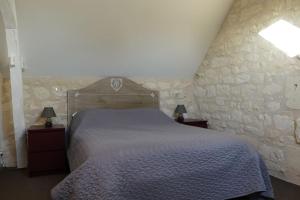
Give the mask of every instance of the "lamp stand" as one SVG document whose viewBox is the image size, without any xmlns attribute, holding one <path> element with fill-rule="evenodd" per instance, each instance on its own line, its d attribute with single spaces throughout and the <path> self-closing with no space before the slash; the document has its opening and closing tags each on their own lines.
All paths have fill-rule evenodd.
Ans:
<svg viewBox="0 0 300 200">
<path fill-rule="evenodd" d="M 47 128 L 51 128 L 53 126 L 52 121 L 52 119 L 51 118 L 47 118 L 46 122 L 45 123 L 45 127 Z"/>
<path fill-rule="evenodd" d="M 184 122 L 184 118 L 182 114 L 179 114 L 176 120 L 177 122 L 182 123 Z"/>
</svg>

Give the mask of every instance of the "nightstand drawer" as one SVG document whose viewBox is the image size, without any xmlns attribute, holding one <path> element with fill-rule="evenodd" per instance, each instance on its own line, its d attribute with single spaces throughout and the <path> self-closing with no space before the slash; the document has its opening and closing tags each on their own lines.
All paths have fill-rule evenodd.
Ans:
<svg viewBox="0 0 300 200">
<path fill-rule="evenodd" d="M 29 131 L 28 134 L 28 151 L 31 152 L 51 151 L 56 150 L 64 150 L 65 148 L 65 135 L 64 131 L 58 130 L 54 130 L 50 132 L 40 132 L 38 133 L 33 131 Z"/>
<path fill-rule="evenodd" d="M 28 156 L 29 165 L 30 173 L 33 172 L 42 171 L 61 170 L 65 170 L 66 164 L 66 159 L 65 152 L 63 151 L 48 151 L 50 152 L 34 153 L 30 153 Z"/>
</svg>

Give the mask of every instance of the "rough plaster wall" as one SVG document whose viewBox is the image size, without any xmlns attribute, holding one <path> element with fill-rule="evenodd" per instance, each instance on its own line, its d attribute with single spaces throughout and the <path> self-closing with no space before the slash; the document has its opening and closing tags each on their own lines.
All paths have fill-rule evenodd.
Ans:
<svg viewBox="0 0 300 200">
<path fill-rule="evenodd" d="M 294 132 L 294 120 L 300 117 L 300 111 L 286 108 L 285 85 L 288 76 L 300 76 L 300 60 L 290 58 L 259 36 L 258 32 L 267 26 L 280 19 L 285 19 L 300 27 L 300 0 L 236 0 L 215 41 L 212 45 L 205 60 L 198 70 L 194 83 L 195 89 L 194 93 L 200 110 L 200 117 L 208 119 L 211 127 L 218 130 L 225 131 L 230 134 L 238 134 L 243 136 L 256 146 L 265 159 L 271 174 L 300 185 L 300 145 L 295 143 Z"/>
<path fill-rule="evenodd" d="M 24 98 L 25 118 L 27 127 L 33 124 L 40 124 L 44 122 L 39 118 L 44 106 L 53 106 L 57 115 L 55 119 L 55 123 L 62 123 L 66 125 L 67 121 L 67 106 L 66 91 L 72 89 L 80 89 L 102 78 L 82 78 L 66 79 L 50 77 L 28 77 L 24 79 Z M 177 104 L 184 103 L 187 107 L 189 117 L 196 117 L 197 108 L 194 101 L 192 89 L 192 80 L 158 80 L 152 79 L 150 80 L 131 79 L 137 82 L 148 88 L 160 91 L 161 102 L 161 109 L 171 117 Z"/>
</svg>

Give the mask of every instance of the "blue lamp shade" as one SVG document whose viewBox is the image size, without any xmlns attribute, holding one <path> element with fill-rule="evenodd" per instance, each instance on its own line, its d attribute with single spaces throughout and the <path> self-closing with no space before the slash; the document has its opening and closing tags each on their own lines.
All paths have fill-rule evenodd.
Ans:
<svg viewBox="0 0 300 200">
<path fill-rule="evenodd" d="M 175 108 L 175 113 L 178 114 L 182 114 L 187 113 L 186 109 L 184 105 L 177 105 L 176 110 Z"/>
<path fill-rule="evenodd" d="M 54 107 L 44 107 L 44 109 L 41 116 L 47 118 L 56 117 L 56 114 L 53 108 Z"/>
</svg>

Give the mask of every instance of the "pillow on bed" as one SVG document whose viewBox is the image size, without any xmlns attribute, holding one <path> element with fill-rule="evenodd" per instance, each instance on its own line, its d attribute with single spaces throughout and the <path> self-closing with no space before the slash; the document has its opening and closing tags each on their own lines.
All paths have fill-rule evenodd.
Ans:
<svg viewBox="0 0 300 200">
<path fill-rule="evenodd" d="M 79 124 L 84 123 L 88 127 L 95 127 L 99 126 L 103 127 L 107 127 L 126 126 L 131 125 L 164 124 L 169 123 L 174 121 L 161 111 L 159 109 L 149 108 L 142 108 L 138 109 L 91 109 L 79 112 L 73 117 L 71 124 L 71 130 L 79 126 Z"/>
</svg>

